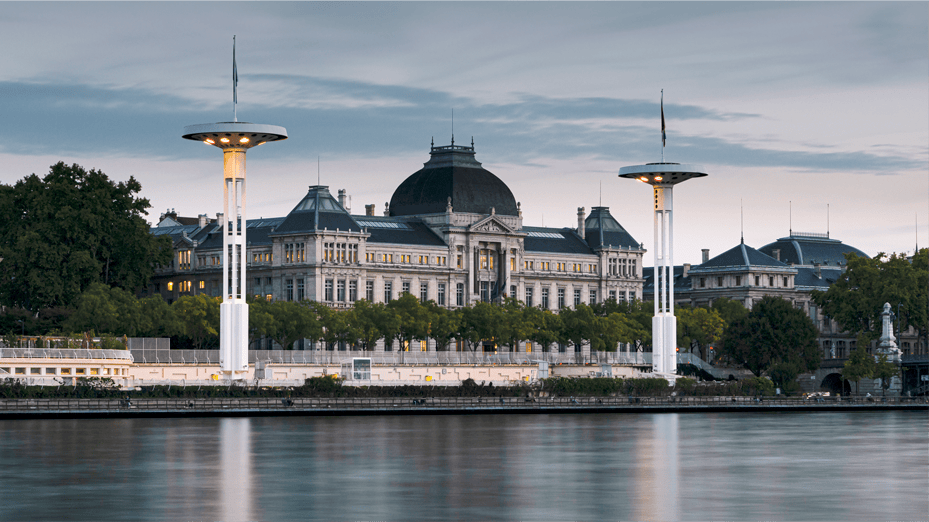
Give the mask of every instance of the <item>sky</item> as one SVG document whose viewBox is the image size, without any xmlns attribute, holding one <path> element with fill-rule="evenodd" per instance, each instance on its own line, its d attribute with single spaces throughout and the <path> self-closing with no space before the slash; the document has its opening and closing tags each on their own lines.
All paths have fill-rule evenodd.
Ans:
<svg viewBox="0 0 929 522">
<path fill-rule="evenodd" d="M 347 189 L 354 215 L 375 203 L 379 215 L 397 186 L 429 159 L 429 144 L 475 143 L 477 160 L 506 183 L 521 204 L 525 226 L 576 227 L 578 207 L 605 206 L 648 251 L 644 262 L 652 264 L 653 218 L 651 187 L 618 177 L 620 167 L 663 161 L 702 165 L 710 175 L 675 187 L 674 262 L 699 264 L 703 247 L 714 256 L 740 243 L 759 248 L 793 231 L 826 233 L 871 255 L 929 246 L 929 6 L 924 2 L 738 2 L 352 3 L 0 2 L 0 125 L 0 183 L 11 184 L 31 174 L 45 175 L 58 160 L 98 169 L 117 181 L 135 177 L 152 206 L 148 219 L 153 222 L 169 208 L 187 217 L 222 211 L 222 152 L 181 138 L 183 126 L 232 120 L 232 39 L 236 35 L 239 121 L 285 126 L 290 138 L 248 151 L 248 217 L 284 217 L 317 181 L 333 190 Z M 660 107 L 663 88 L 668 145 L 661 146 Z"/>
</svg>

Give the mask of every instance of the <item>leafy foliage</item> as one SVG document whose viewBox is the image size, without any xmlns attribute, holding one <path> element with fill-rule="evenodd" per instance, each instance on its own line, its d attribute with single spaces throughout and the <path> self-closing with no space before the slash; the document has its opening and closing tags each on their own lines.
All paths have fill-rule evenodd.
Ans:
<svg viewBox="0 0 929 522">
<path fill-rule="evenodd" d="M 102 172 L 60 162 L 51 167 L 50 172 L 43 178 L 33 174 L 11 186 L 0 185 L 0 254 L 0 304 L 21 307 L 34 312 L 44 308 L 69 306 L 95 282 L 132 292 L 146 285 L 153 273 L 155 264 L 167 264 L 171 259 L 170 238 L 152 236 L 144 216 L 150 206 L 147 199 L 136 197 L 142 186 L 132 177 L 126 182 L 114 183 Z"/>
<path fill-rule="evenodd" d="M 725 332 L 722 345 L 722 354 L 759 377 L 767 371 L 777 384 L 785 385 L 803 371 L 815 371 L 818 367 L 821 359 L 816 343 L 817 331 L 808 316 L 785 300 L 778 298 L 767 296 L 756 303 L 751 311 L 743 319 L 736 319 Z"/>
</svg>

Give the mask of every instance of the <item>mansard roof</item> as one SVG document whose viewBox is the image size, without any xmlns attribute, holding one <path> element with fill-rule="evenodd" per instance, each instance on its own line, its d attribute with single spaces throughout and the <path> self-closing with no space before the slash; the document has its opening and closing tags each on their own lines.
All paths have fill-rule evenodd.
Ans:
<svg viewBox="0 0 929 522">
<path fill-rule="evenodd" d="M 588 245 L 593 249 L 606 248 L 623 248 L 639 250 L 640 245 L 618 222 L 611 214 L 608 207 L 599 206 L 592 208 L 590 215 L 585 219 L 585 238 Z"/>
<path fill-rule="evenodd" d="M 307 194 L 285 218 L 281 224 L 274 230 L 272 234 L 290 234 L 319 231 L 320 230 L 361 232 L 361 229 L 352 217 L 338 202 L 330 193 L 327 186 L 310 186 Z"/>
<path fill-rule="evenodd" d="M 827 234 L 820 234 L 792 232 L 789 236 L 781 238 L 758 249 L 769 256 L 776 257 L 773 250 L 779 250 L 779 260 L 791 265 L 806 265 L 810 266 L 817 264 L 832 266 L 846 266 L 845 253 L 853 253 L 862 257 L 869 257 L 866 253 L 852 246 L 843 244 L 840 240 L 830 239 Z"/>
<path fill-rule="evenodd" d="M 355 221 L 369 236 L 366 241 L 370 243 L 430 246 L 447 246 L 446 242 L 429 227 L 420 220 L 399 219 L 390 217 L 368 216 L 352 216 Z"/>
<path fill-rule="evenodd" d="M 740 244 L 725 252 L 720 254 L 704 263 L 691 269 L 692 272 L 716 271 L 719 269 L 732 269 L 749 270 L 755 268 L 782 269 L 790 269 L 788 265 L 769 256 L 741 242 Z"/>
<path fill-rule="evenodd" d="M 591 249 L 580 237 L 574 229 L 566 228 L 561 229 L 540 227 L 523 227 L 521 231 L 527 234 L 524 239 L 524 249 L 528 252 L 545 252 L 567 254 L 578 254 L 595 255 Z"/>
</svg>

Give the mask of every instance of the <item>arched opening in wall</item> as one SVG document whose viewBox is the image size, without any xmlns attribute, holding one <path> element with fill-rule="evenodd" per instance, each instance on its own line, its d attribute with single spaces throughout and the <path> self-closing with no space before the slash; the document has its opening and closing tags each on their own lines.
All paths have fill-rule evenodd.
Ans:
<svg viewBox="0 0 929 522">
<path fill-rule="evenodd" d="M 820 389 L 827 391 L 833 394 L 840 394 L 844 396 L 850 395 L 851 391 L 851 387 L 849 381 L 843 379 L 840 373 L 831 373 L 823 379 L 820 385 Z"/>
</svg>

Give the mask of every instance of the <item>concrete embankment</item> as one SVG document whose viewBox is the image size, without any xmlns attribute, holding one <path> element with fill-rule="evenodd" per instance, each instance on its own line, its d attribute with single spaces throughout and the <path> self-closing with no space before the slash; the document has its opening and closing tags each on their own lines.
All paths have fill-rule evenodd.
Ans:
<svg viewBox="0 0 929 522">
<path fill-rule="evenodd" d="M 458 398 L 229 398 L 113 399 L 0 399 L 0 419 L 49 418 L 209 417 L 242 416 L 322 416 L 345 415 L 399 415 L 571 413 L 639 413 L 764 412 L 918 410 L 929 411 L 929 399 L 925 398 L 844 398 L 840 400 L 762 399 L 743 397 L 661 397 L 576 397 L 538 398 L 534 399 L 506 397 Z"/>
</svg>

